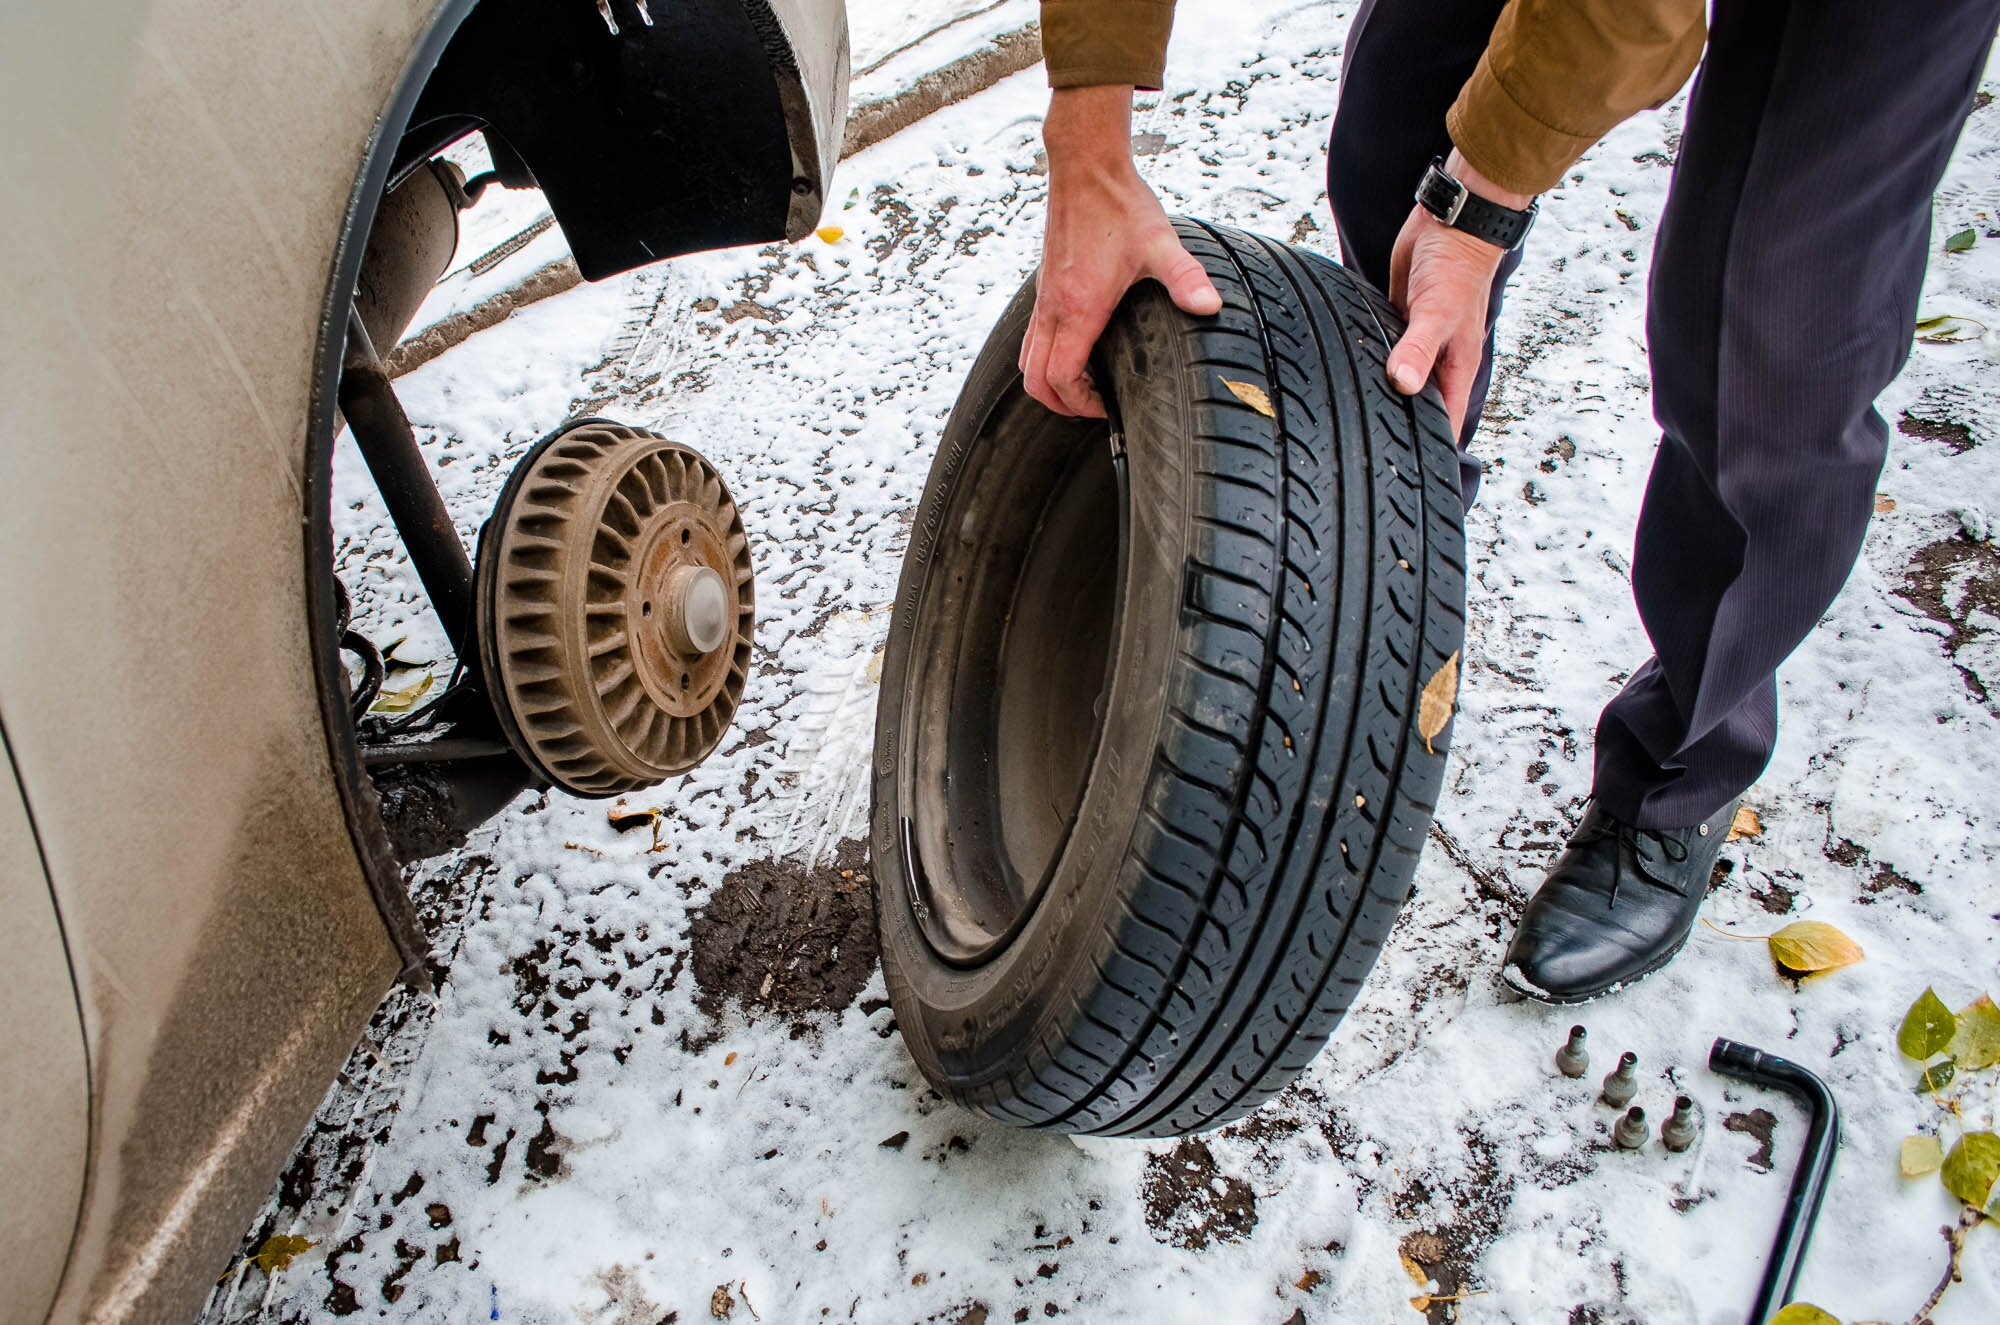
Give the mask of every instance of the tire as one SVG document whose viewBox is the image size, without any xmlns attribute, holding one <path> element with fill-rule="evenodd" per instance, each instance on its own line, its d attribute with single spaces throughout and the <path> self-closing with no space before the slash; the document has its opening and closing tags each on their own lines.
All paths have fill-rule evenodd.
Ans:
<svg viewBox="0 0 2000 1325">
<path fill-rule="evenodd" d="M 914 523 L 883 663 L 870 831 L 883 969 L 898 1025 L 919 1068 L 946 1097 L 1007 1124 L 1081 1133 L 1169 1136 L 1212 1128 L 1245 1114 L 1292 1082 L 1326 1041 L 1380 952 L 1407 893 L 1441 783 L 1448 731 L 1418 734 L 1425 685 L 1450 699 L 1463 632 L 1463 532 L 1454 442 L 1434 389 L 1408 400 L 1387 388 L 1383 358 L 1400 324 L 1384 300 L 1341 266 L 1269 239 L 1184 219 L 1175 224 L 1224 297 L 1218 317 L 1192 319 L 1149 282 L 1128 295 L 1100 343 L 1094 372 L 1120 425 L 1055 416 L 1024 395 L 1015 361 L 1033 303 L 1032 282 L 1016 296 L 977 361 L 951 416 Z"/>
</svg>

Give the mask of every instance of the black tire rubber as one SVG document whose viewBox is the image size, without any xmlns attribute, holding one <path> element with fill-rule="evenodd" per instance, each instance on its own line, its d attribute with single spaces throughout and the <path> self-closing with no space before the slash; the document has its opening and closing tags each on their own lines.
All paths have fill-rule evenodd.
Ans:
<svg viewBox="0 0 2000 1325">
<path fill-rule="evenodd" d="M 1386 386 L 1383 360 L 1400 323 L 1384 299 L 1336 263 L 1266 238 L 1183 219 L 1175 224 L 1225 300 L 1218 317 L 1190 318 L 1149 282 L 1126 297 L 1093 361 L 1119 427 L 1053 415 L 1025 396 L 1015 361 L 1033 303 L 1032 283 L 1018 294 L 977 360 L 947 427 L 911 532 L 883 666 L 870 834 L 883 967 L 898 1026 L 923 1074 L 949 1099 L 1008 1124 L 1083 1133 L 1165 1136 L 1217 1127 L 1276 1095 L 1311 1061 L 1354 998 L 1406 898 L 1443 775 L 1447 730 L 1423 740 L 1417 719 L 1426 685 L 1448 698 L 1463 637 L 1464 537 L 1453 439 L 1434 389 L 1408 400 Z"/>
</svg>

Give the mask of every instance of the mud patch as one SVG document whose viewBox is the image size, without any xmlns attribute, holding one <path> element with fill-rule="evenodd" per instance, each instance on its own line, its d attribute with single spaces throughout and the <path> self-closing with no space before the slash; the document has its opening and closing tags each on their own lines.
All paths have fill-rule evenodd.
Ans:
<svg viewBox="0 0 2000 1325">
<path fill-rule="evenodd" d="M 1974 540 L 1961 532 L 1921 547 L 1907 568 L 1897 594 L 1930 619 L 1945 627 L 1944 650 L 1953 658 L 1967 691 L 1983 705 L 1991 706 L 2000 698 L 1991 694 L 1985 679 L 1960 658 L 1961 652 L 1993 631 L 1991 622 L 2000 616 L 2000 554 L 1991 543 Z"/>
<path fill-rule="evenodd" d="M 855 1002 L 875 969 L 877 953 L 865 849 L 859 840 L 841 842 L 830 866 L 812 870 L 793 860 L 758 860 L 730 874 L 690 926 L 691 964 L 698 987 L 696 1003 L 713 1018 L 733 1001 L 751 1015 L 770 1014 L 789 1018 L 801 1029 L 808 1013 L 841 1011 Z"/>
<path fill-rule="evenodd" d="M 1240 1178 L 1221 1174 L 1209 1146 L 1196 1137 L 1180 1141 L 1171 1151 L 1150 1156 L 1142 1185 L 1146 1221 L 1158 1240 L 1188 1250 L 1200 1250 L 1215 1242 L 1236 1242 L 1248 1237 L 1258 1221 L 1254 1191 Z"/>
<path fill-rule="evenodd" d="M 1917 896 L 1923 893 L 1921 884 L 1898 871 L 1889 864 L 1875 861 L 1866 849 L 1848 839 L 1842 839 L 1824 850 L 1824 854 L 1835 863 L 1859 869 L 1872 869 L 1872 873 L 1861 885 L 1861 894 L 1856 900 L 1864 904 L 1874 902 L 1887 893 L 1898 891 Z"/>
<path fill-rule="evenodd" d="M 1431 1325 L 1450 1325 L 1456 1318 L 1459 1297 L 1477 1290 L 1473 1274 L 1480 1256 L 1500 1230 L 1513 1193 L 1513 1181 L 1502 1176 L 1497 1146 L 1480 1131 L 1465 1131 L 1466 1159 L 1465 1171 L 1444 1184 L 1439 1192 L 1414 1177 L 1391 1201 L 1400 1217 L 1413 1217 L 1421 1211 L 1450 1217 L 1406 1234 L 1400 1244 L 1401 1254 L 1420 1268 L 1436 1286 L 1424 1313 Z"/>
<path fill-rule="evenodd" d="M 1968 426 L 1953 419 L 1924 417 L 1905 411 L 1897 423 L 1898 431 L 1907 436 L 1942 443 L 1954 455 L 1961 454 L 1977 445 Z"/>
<path fill-rule="evenodd" d="M 1758 1144 L 1747 1158 L 1748 1164 L 1762 1172 L 1770 1172 L 1773 1167 L 1773 1137 L 1776 1121 L 1775 1116 L 1767 1109 L 1757 1108 L 1747 1112 L 1731 1112 L 1724 1119 L 1724 1128 L 1729 1131 L 1747 1135 Z"/>
</svg>

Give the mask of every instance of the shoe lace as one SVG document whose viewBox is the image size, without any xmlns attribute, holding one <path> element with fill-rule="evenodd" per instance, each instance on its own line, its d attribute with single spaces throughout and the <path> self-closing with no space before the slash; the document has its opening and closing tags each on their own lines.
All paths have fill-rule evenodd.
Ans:
<svg viewBox="0 0 2000 1325">
<path fill-rule="evenodd" d="M 1580 845 L 1610 839 L 1616 842 L 1609 901 L 1615 905 L 1625 872 L 1624 865 L 1628 853 L 1635 862 L 1640 858 L 1641 838 L 1650 840 L 1671 863 L 1678 865 L 1688 860 L 1689 848 L 1679 836 L 1655 830 L 1645 830 L 1619 821 L 1607 815 L 1575 837 L 1575 842 Z"/>
</svg>

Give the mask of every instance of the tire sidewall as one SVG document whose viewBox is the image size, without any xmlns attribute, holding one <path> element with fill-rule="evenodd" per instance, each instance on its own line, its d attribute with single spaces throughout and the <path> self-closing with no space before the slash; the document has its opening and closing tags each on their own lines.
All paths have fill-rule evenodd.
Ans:
<svg viewBox="0 0 2000 1325">
<path fill-rule="evenodd" d="M 1100 978 L 1130 890 L 1138 882 L 1132 849 L 1161 737 L 1181 628 L 1180 602 L 1189 528 L 1189 406 L 1181 335 L 1185 319 L 1151 282 L 1133 290 L 1098 346 L 1119 407 L 1126 454 L 1126 530 L 1120 616 L 1103 727 L 1072 832 L 1042 893 L 1013 937 L 978 966 L 954 966 L 939 958 L 916 921 L 903 845 L 909 751 L 905 690 L 913 657 L 932 642 L 919 639 L 925 590 L 945 539 L 956 535 L 952 499 L 972 466 L 1000 462 L 986 425 L 1008 395 L 1022 391 L 1017 355 L 1033 304 L 1032 280 L 1012 301 L 976 363 L 952 413 L 913 525 L 885 650 L 873 767 L 871 843 L 882 966 L 901 1032 L 918 1064 L 977 1104 L 983 1086 L 1032 1073 L 1036 1046 L 1053 1046 Z"/>
</svg>

